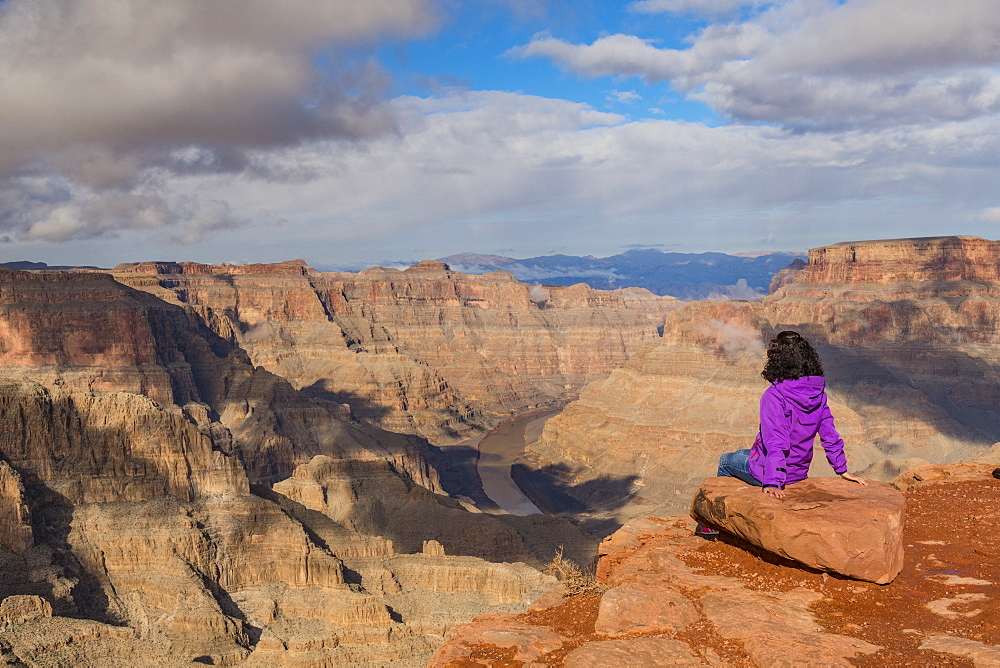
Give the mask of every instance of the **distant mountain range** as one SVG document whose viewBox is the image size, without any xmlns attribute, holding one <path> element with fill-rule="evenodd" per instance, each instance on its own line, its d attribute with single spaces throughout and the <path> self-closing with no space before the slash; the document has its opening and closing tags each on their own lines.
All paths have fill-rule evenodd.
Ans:
<svg viewBox="0 0 1000 668">
<path fill-rule="evenodd" d="M 627 287 L 641 287 L 659 295 L 670 295 L 685 300 L 708 299 L 757 299 L 767 294 L 771 277 L 797 259 L 806 260 L 807 254 L 795 252 L 750 253 L 735 255 L 720 253 L 686 253 L 664 252 L 653 249 L 634 249 L 620 254 L 602 258 L 587 256 L 552 255 L 522 259 L 480 254 L 458 254 L 437 259 L 450 265 L 453 270 L 464 273 L 478 274 L 499 270 L 507 271 L 523 282 L 560 286 L 584 283 L 599 289 L 613 289 Z"/>
<path fill-rule="evenodd" d="M 27 271 L 66 271 L 76 269 L 82 269 L 97 270 L 101 268 L 94 266 L 62 265 L 49 265 L 44 262 L 22 261 L 12 261 L 8 262 L 0 263 L 0 267 L 16 270 Z"/>
</svg>

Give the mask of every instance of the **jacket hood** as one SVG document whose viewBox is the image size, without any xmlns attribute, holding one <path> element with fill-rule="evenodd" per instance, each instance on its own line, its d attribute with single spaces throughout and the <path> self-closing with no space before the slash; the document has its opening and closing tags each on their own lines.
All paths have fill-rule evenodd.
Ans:
<svg viewBox="0 0 1000 668">
<path fill-rule="evenodd" d="M 823 394 L 825 390 L 825 379 L 821 376 L 806 376 L 796 379 L 785 380 L 774 383 L 773 386 L 783 398 L 795 404 L 804 412 L 811 412 L 819 408 L 823 403 Z"/>
</svg>

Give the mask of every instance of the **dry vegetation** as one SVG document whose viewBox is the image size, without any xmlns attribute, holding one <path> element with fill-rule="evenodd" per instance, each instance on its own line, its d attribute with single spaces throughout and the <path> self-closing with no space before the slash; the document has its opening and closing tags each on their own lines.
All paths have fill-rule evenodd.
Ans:
<svg viewBox="0 0 1000 668">
<path fill-rule="evenodd" d="M 552 560 L 544 569 L 545 574 L 556 577 L 564 588 L 567 596 L 588 593 L 602 594 L 607 588 L 596 581 L 594 569 L 590 568 L 586 570 L 564 556 L 563 546 L 559 546 L 556 550 Z"/>
</svg>

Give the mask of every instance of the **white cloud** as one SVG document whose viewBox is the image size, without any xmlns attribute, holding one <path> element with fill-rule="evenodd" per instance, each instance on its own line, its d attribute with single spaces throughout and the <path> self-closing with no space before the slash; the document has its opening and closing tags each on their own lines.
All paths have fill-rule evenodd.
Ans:
<svg viewBox="0 0 1000 668">
<path fill-rule="evenodd" d="M 983 221 L 990 223 L 1000 223 L 1000 207 L 990 207 L 982 210 L 980 217 Z"/>
<path fill-rule="evenodd" d="M 758 301 L 764 298 L 766 294 L 757 291 L 749 286 L 746 279 L 740 277 L 734 285 L 730 286 L 722 286 L 708 295 L 707 299 L 713 301 L 728 301 L 733 300 Z"/>
<path fill-rule="evenodd" d="M 245 221 L 233 215 L 226 203 L 206 198 L 168 193 L 157 189 L 145 188 L 95 190 L 57 175 L 48 174 L 8 178 L 0 183 L 0 229 L 29 241 L 71 241 L 89 238 L 112 238 L 127 230 L 163 230 L 162 239 L 174 243 L 188 244 L 200 241 L 211 231 L 232 228 Z"/>
<path fill-rule="evenodd" d="M 584 46 L 541 35 L 516 52 L 555 59 L 564 68 L 588 76 L 640 76 L 650 82 L 665 81 L 737 119 L 772 122 L 715 127 L 667 120 L 632 121 L 573 102 L 492 90 L 380 101 L 383 72 L 376 67 L 314 69 L 315 50 L 329 49 L 336 64 L 341 47 L 358 45 L 387 32 L 405 35 L 426 28 L 431 12 L 423 0 L 300 0 L 284 3 L 8 0 L 0 5 L 0 239 L 10 241 L 72 240 L 75 248 L 96 248 L 100 238 L 154 239 L 129 248 L 137 260 L 160 254 L 163 243 L 197 243 L 200 256 L 270 260 L 313 252 L 310 261 L 328 264 L 367 258 L 431 258 L 468 250 L 518 249 L 505 254 L 618 252 L 623 244 L 661 242 L 721 250 L 759 248 L 761 239 L 786 250 L 870 235 L 989 234 L 996 219 L 996 174 L 1000 143 L 995 35 L 999 3 L 962 0 L 947 5 L 920 0 L 794 0 L 763 7 L 741 22 L 711 24 L 678 50 L 630 35 L 610 35 Z M 727 3 L 674 3 L 704 12 Z M 543 2 L 510 0 L 528 12 Z M 238 224 L 247 231 L 239 235 L 215 234 Z"/>
<path fill-rule="evenodd" d="M 608 91 L 608 95 L 607 99 L 610 101 L 627 104 L 631 104 L 642 100 L 642 96 L 634 91 L 625 91 L 614 90 Z"/>
<path fill-rule="evenodd" d="M 56 240 L 104 234 L 113 229 L 174 224 L 189 210 L 192 228 L 215 227 L 224 216 L 203 214 L 217 205 L 167 201 L 148 184 L 148 169 L 171 173 L 239 171 L 247 167 L 247 149 L 282 146 L 324 137 L 363 137 L 394 128 L 391 117 L 377 106 L 384 75 L 376 68 L 352 61 L 349 68 L 337 68 L 339 50 L 364 44 L 388 33 L 407 35 L 426 29 L 431 19 L 427 0 L 289 0 L 281 3 L 186 0 L 8 0 L 0 5 L 0 90 L 0 189 L 6 191 L 1 201 L 18 200 L 27 208 L 0 210 L 0 222 L 17 235 Z M 30 189 L 12 193 L 40 174 L 67 184 L 75 203 L 68 204 L 32 197 Z M 153 213 L 133 210 L 138 222 L 87 214 L 87 210 L 129 202 L 157 201 Z M 312 60 L 321 49 L 331 53 L 329 70 L 320 74 Z"/>
<path fill-rule="evenodd" d="M 566 266 L 542 267 L 531 265 L 526 265 L 514 262 L 502 265 L 502 270 L 509 272 L 522 282 L 543 281 L 570 277 L 577 278 L 594 278 L 617 279 L 622 278 L 612 269 L 605 270 Z M 462 273 L 481 274 L 496 270 L 498 267 L 464 263 L 451 264 L 453 270 Z"/>
<path fill-rule="evenodd" d="M 737 120 L 773 122 L 801 128 L 852 128 L 969 119 L 1000 112 L 1000 4 L 994 0 L 852 0 L 843 4 L 817 0 L 787 0 L 762 10 L 740 23 L 713 23 L 690 38 L 690 46 L 682 49 L 661 48 L 650 40 L 622 34 L 608 35 L 588 44 L 572 44 L 549 35 L 539 35 L 528 44 L 511 51 L 512 55 L 545 57 L 581 76 L 638 76 L 649 82 L 669 81 L 677 88 Z M 729 2 L 652 0 L 634 6 L 642 11 L 723 10 L 735 6 Z"/>
<path fill-rule="evenodd" d="M 715 347 L 721 352 L 730 356 L 743 356 L 760 357 L 766 352 L 761 332 L 744 323 L 732 321 L 711 320 L 705 325 L 699 327 L 699 333 L 710 339 Z"/>
<path fill-rule="evenodd" d="M 687 50 L 657 48 L 652 41 L 629 35 L 617 34 L 602 37 L 590 45 L 574 45 L 546 34 L 536 36 L 529 44 L 511 49 L 509 55 L 522 58 L 540 56 L 549 58 L 568 70 L 587 77 L 610 76 L 638 76 L 649 82 L 664 81 L 715 69 L 728 61 L 746 58 L 761 48 L 768 36 L 761 28 L 752 25 L 740 26 L 722 26 L 706 29 L 700 40 Z"/>
<path fill-rule="evenodd" d="M 915 73 L 920 76 L 957 67 L 995 66 L 1000 60 L 1000 4 L 992 0 L 951 0 L 945 4 L 937 0 L 853 0 L 844 4 L 828 4 L 820 10 L 813 9 L 815 2 L 804 5 L 811 11 L 803 16 L 793 2 L 786 18 L 777 12 L 765 20 L 778 38 L 759 59 L 765 69 L 787 72 L 838 73 L 855 76 Z M 789 26 L 784 23 L 787 18 L 794 18 L 799 24 Z"/>
<path fill-rule="evenodd" d="M 544 304 L 550 299 L 550 291 L 535 283 L 529 291 L 529 300 L 537 304 Z"/>
</svg>

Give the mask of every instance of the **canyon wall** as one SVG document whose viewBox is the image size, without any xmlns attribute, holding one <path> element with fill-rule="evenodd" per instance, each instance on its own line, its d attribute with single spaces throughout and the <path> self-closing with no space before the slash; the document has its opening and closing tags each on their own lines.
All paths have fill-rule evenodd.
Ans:
<svg viewBox="0 0 1000 668">
<path fill-rule="evenodd" d="M 181 415 L 212 440 L 218 450 L 239 457 L 252 484 L 268 484 L 290 476 L 295 467 L 320 454 L 346 459 L 389 460 L 408 477 L 432 490 L 440 491 L 435 473 L 426 466 L 413 441 L 404 436 L 362 428 L 345 420 L 345 408 L 333 401 L 300 393 L 286 380 L 252 364 L 243 348 L 217 335 L 189 311 L 140 290 L 128 288 L 102 273 L 37 273 L 6 271 L 0 273 L 0 369 L 4 378 L 34 381 L 44 386 L 93 394 L 124 392 L 146 396 L 164 410 Z"/>
<path fill-rule="evenodd" d="M 831 407 L 846 445 L 851 471 L 884 480 L 915 464 L 998 458 L 1000 449 L 1000 387 L 1000 243 L 966 236 L 942 238 L 845 243 L 809 251 L 809 264 L 780 278 L 776 291 L 762 302 L 692 303 L 668 317 L 661 346 L 639 354 L 605 380 L 593 383 L 559 415 L 549 420 L 539 441 L 528 450 L 518 471 L 518 481 L 550 507 L 569 512 L 589 507 L 599 527 L 614 527 L 614 521 L 644 514 L 683 512 L 701 480 L 714 474 L 719 453 L 750 447 L 758 428 L 758 400 L 767 383 L 760 377 L 766 340 L 782 329 L 799 330 L 815 344 L 824 362 Z M 812 474 L 831 473 L 819 449 Z"/>
<path fill-rule="evenodd" d="M 142 263 L 118 266 L 112 274 L 120 282 L 182 307 L 196 316 L 219 337 L 247 351 L 253 364 L 281 377 L 310 396 L 349 406 L 353 418 L 395 432 L 418 434 L 437 444 L 448 444 L 475 435 L 501 417 L 568 399 L 587 383 L 622 365 L 633 352 L 655 343 L 665 314 L 681 305 L 675 298 L 655 296 L 644 290 L 598 291 L 583 285 L 556 288 L 524 285 L 505 272 L 468 276 L 450 271 L 445 263 L 426 261 L 405 270 L 375 268 L 356 273 L 319 273 L 298 261 L 268 265 L 214 266 L 191 263 Z"/>
</svg>

